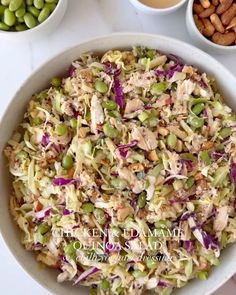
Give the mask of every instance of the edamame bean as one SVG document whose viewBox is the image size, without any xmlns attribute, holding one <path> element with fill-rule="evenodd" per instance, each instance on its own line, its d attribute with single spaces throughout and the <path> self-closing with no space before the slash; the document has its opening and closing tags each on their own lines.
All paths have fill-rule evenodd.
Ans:
<svg viewBox="0 0 236 295">
<path fill-rule="evenodd" d="M 169 134 L 167 138 L 167 145 L 172 149 L 174 149 L 177 143 L 177 138 L 175 134 Z"/>
<path fill-rule="evenodd" d="M 117 288 L 116 291 L 117 294 L 121 294 L 124 290 L 121 286 Z"/>
<path fill-rule="evenodd" d="M 108 87 L 104 82 L 100 80 L 96 80 L 95 85 L 95 89 L 99 92 L 104 94 L 105 93 L 108 91 Z"/>
<path fill-rule="evenodd" d="M 50 228 L 47 224 L 43 223 L 44 224 L 40 224 L 37 230 L 39 233 L 43 235 L 49 231 L 49 227 Z"/>
<path fill-rule="evenodd" d="M 37 22 L 33 15 L 30 13 L 26 13 L 24 16 L 24 20 L 27 27 L 31 29 L 32 28 L 36 26 L 37 24 Z"/>
<path fill-rule="evenodd" d="M 12 0 L 1 0 L 1 4 L 5 6 L 9 6 L 9 5 L 11 1 Z"/>
<path fill-rule="evenodd" d="M 23 0 L 11 0 L 10 4 L 9 5 L 9 10 L 13 12 L 17 10 L 22 6 L 23 2 Z"/>
<path fill-rule="evenodd" d="M 109 290 L 110 286 L 110 283 L 106 280 L 105 279 L 101 281 L 103 282 L 100 283 L 100 288 L 105 291 L 105 290 Z"/>
<path fill-rule="evenodd" d="M 40 10 L 39 10 L 33 6 L 28 6 L 27 8 L 28 12 L 30 12 L 34 17 L 38 18 L 39 14 L 40 14 Z"/>
<path fill-rule="evenodd" d="M 219 133 L 220 136 L 224 139 L 228 137 L 232 134 L 232 132 L 231 128 L 227 127 L 222 129 L 221 129 Z"/>
<path fill-rule="evenodd" d="M 24 15 L 26 11 L 24 7 L 20 8 L 15 12 L 16 17 L 18 18 L 22 18 Z"/>
<path fill-rule="evenodd" d="M 67 131 L 67 127 L 64 123 L 60 123 L 59 126 L 58 124 L 55 131 L 57 135 L 62 136 L 66 134 L 68 130 Z"/>
<path fill-rule="evenodd" d="M 102 103 L 102 107 L 108 110 L 115 110 L 117 108 L 117 104 L 113 101 L 109 100 L 110 101 L 103 101 Z"/>
<path fill-rule="evenodd" d="M 33 0 L 26 0 L 26 4 L 29 6 L 32 6 L 33 4 Z"/>
<path fill-rule="evenodd" d="M 188 189 L 189 189 L 194 185 L 194 181 L 195 183 L 194 176 L 193 178 L 192 176 L 188 178 L 185 184 L 185 188 Z"/>
<path fill-rule="evenodd" d="M 93 288 L 91 289 L 90 290 L 89 295 L 97 295 L 97 289 Z"/>
<path fill-rule="evenodd" d="M 167 86 L 168 85 L 164 82 L 158 82 L 160 83 L 156 83 L 152 84 L 151 88 L 151 92 L 153 95 L 157 95 L 161 94 L 166 90 Z"/>
<path fill-rule="evenodd" d="M 43 6 L 49 8 L 51 13 L 53 10 L 54 12 L 55 7 L 56 9 L 56 4 L 54 3 L 47 3 Z"/>
<path fill-rule="evenodd" d="M 76 122 L 78 121 L 74 118 L 70 120 L 70 124 L 73 129 L 76 129 L 77 127 L 78 122 Z"/>
<path fill-rule="evenodd" d="M 35 125 L 39 125 L 43 122 L 42 121 L 39 117 L 35 117 L 34 119 L 33 117 L 33 124 Z M 19 25 L 21 26 L 25 26 L 26 28 L 26 29 L 28 28 L 24 25 Z"/>
<path fill-rule="evenodd" d="M 0 16 L 4 15 L 4 12 L 5 10 L 7 8 L 2 5 L 0 5 Z"/>
<path fill-rule="evenodd" d="M 24 23 L 24 18 L 23 17 L 19 17 L 18 19 L 17 17 L 17 22 L 20 23 Z M 27 27 L 26 27 L 27 29 L 29 28 Z"/>
<path fill-rule="evenodd" d="M 147 258 L 146 263 L 147 268 L 149 269 L 153 269 L 157 267 L 158 265 L 158 261 L 155 261 L 155 260 L 151 258 Z"/>
<path fill-rule="evenodd" d="M 62 167 L 67 170 L 68 170 L 73 167 L 73 159 L 71 155 L 65 155 L 62 160 Z"/>
<path fill-rule="evenodd" d="M 44 7 L 41 11 L 38 17 L 39 24 L 40 23 L 41 23 L 45 21 L 49 16 L 51 12 L 49 8 L 48 7 Z"/>
<path fill-rule="evenodd" d="M 102 225 L 106 223 L 106 218 L 105 214 L 103 210 L 99 208 L 95 208 L 93 213 L 97 221 L 100 225 Z"/>
<path fill-rule="evenodd" d="M 56 3 L 58 1 L 56 0 L 45 0 L 46 3 Z"/>
<path fill-rule="evenodd" d="M 120 190 L 125 190 L 123 189 L 127 188 L 128 183 L 127 182 L 125 179 L 115 178 L 111 180 L 111 185 L 116 188 Z"/>
<path fill-rule="evenodd" d="M 144 122 L 147 118 L 148 120 L 149 115 L 146 111 L 142 111 L 138 116 L 138 119 L 142 122 Z"/>
<path fill-rule="evenodd" d="M 169 226 L 167 226 L 167 221 L 163 220 L 160 220 L 155 222 L 155 227 L 158 229 L 165 229 Z"/>
<path fill-rule="evenodd" d="M 0 30 L 7 31 L 11 28 L 10 27 L 4 23 L 2 22 L 0 22 Z"/>
<path fill-rule="evenodd" d="M 3 19 L 5 24 L 10 27 L 14 25 L 16 21 L 16 17 L 14 13 L 12 12 L 7 8 L 6 8 L 4 12 L 4 17 Z"/>
<path fill-rule="evenodd" d="M 64 248 L 64 252 L 67 259 L 68 258 L 70 260 L 75 260 L 76 258 L 76 250 L 80 248 L 80 244 L 78 240 L 77 242 L 73 242 L 69 244 Z"/>
<path fill-rule="evenodd" d="M 25 151 L 21 150 L 23 151 L 19 151 L 21 152 L 17 153 L 16 157 L 18 158 L 16 159 L 22 159 L 20 160 L 28 158 L 29 154 Z"/>
<path fill-rule="evenodd" d="M 86 213 L 92 213 L 94 209 L 94 205 L 92 203 L 88 202 L 89 203 L 84 203 L 81 208 L 82 208 L 82 210 Z"/>
<path fill-rule="evenodd" d="M 132 274 L 134 278 L 138 279 L 143 277 L 147 276 L 147 272 L 138 270 L 134 270 Z"/>
<path fill-rule="evenodd" d="M 208 151 L 206 150 L 200 152 L 200 157 L 202 161 L 203 161 L 206 166 L 210 165 L 211 162 Z"/>
<path fill-rule="evenodd" d="M 33 3 L 34 7 L 40 10 L 44 7 L 44 1 L 42 0 L 34 0 Z"/>
<path fill-rule="evenodd" d="M 118 135 L 118 131 L 112 126 L 108 123 L 106 123 L 103 127 L 103 131 L 106 136 L 112 138 L 116 138 Z"/>
<path fill-rule="evenodd" d="M 61 86 L 61 82 L 62 82 L 61 78 L 57 77 L 54 77 L 51 81 L 51 85 L 55 87 L 57 87 Z"/>
<path fill-rule="evenodd" d="M 137 204 L 140 209 L 144 208 L 146 204 L 146 194 L 147 193 L 143 192 L 139 195 L 138 199 Z"/>
<path fill-rule="evenodd" d="M 188 121 L 191 126 L 191 127 L 196 128 L 201 128 L 204 124 L 204 119 L 202 118 L 200 118 L 196 116 L 192 117 L 189 117 Z"/>
<path fill-rule="evenodd" d="M 201 280 L 207 280 L 207 272 L 202 271 L 198 273 L 198 278 Z"/>
<path fill-rule="evenodd" d="M 192 111 L 195 115 L 199 115 L 203 110 L 205 106 L 204 103 L 199 103 L 197 104 L 193 107 Z"/>
<path fill-rule="evenodd" d="M 16 27 L 16 31 L 20 31 L 18 32 L 23 31 L 24 31 L 28 29 L 26 25 L 24 24 L 18 24 L 20 25 L 16 25 L 15 29 Z"/>
<path fill-rule="evenodd" d="M 215 150 L 218 151 L 223 151 L 224 149 L 224 145 L 223 144 L 219 144 L 215 146 Z"/>
</svg>

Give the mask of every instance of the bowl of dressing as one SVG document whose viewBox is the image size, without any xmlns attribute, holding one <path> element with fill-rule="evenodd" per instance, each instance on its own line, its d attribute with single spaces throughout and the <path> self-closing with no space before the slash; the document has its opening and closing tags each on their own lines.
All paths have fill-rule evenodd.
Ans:
<svg viewBox="0 0 236 295">
<path fill-rule="evenodd" d="M 130 1 L 136 8 L 145 13 L 153 15 L 163 15 L 168 14 L 175 11 L 181 7 L 187 0 L 130 0 Z"/>
</svg>

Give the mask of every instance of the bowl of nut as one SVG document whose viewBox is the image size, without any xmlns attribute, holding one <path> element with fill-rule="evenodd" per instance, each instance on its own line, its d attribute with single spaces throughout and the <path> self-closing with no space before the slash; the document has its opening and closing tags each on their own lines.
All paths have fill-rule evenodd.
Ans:
<svg viewBox="0 0 236 295">
<path fill-rule="evenodd" d="M 212 53 L 221 54 L 225 54 L 236 53 L 236 0 L 189 0 L 187 11 L 186 19 L 188 32 L 194 40 L 196 44 L 204 50 Z"/>
<path fill-rule="evenodd" d="M 64 15 L 67 7 L 67 0 L 0 0 L 0 37 L 8 40 L 17 41 L 26 41 L 32 40 L 50 33 L 58 26 Z"/>
</svg>

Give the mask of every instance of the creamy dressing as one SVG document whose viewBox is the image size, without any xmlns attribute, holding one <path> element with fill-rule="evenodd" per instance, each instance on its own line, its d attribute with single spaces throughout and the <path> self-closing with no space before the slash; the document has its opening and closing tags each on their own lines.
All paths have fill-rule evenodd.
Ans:
<svg viewBox="0 0 236 295">
<path fill-rule="evenodd" d="M 146 5 L 153 8 L 167 8 L 175 5 L 179 3 L 181 1 L 179 0 L 138 0 L 145 5 Z"/>
</svg>

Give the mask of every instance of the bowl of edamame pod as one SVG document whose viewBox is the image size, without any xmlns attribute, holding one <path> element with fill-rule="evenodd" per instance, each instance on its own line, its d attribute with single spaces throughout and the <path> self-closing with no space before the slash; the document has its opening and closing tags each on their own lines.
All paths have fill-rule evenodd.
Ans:
<svg viewBox="0 0 236 295">
<path fill-rule="evenodd" d="M 67 6 L 67 0 L 0 0 L 0 37 L 15 40 L 31 40 L 50 33 L 59 24 L 63 17 L 65 13 Z"/>
</svg>

